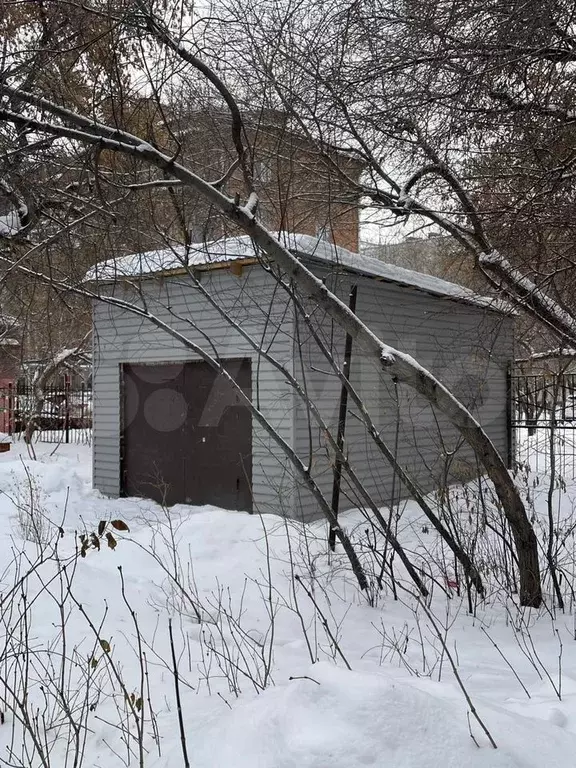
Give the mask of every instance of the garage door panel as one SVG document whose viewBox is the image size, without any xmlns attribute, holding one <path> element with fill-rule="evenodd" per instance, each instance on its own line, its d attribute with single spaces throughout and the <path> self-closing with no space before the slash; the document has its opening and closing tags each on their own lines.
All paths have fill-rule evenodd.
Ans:
<svg viewBox="0 0 576 768">
<path fill-rule="evenodd" d="M 212 504 L 226 508 L 252 510 L 251 488 L 252 468 L 251 452 L 252 434 L 251 414 L 248 409 L 240 403 L 240 398 L 235 387 L 223 376 L 216 376 L 211 368 L 204 364 L 193 365 L 186 368 L 186 390 L 195 415 L 190 420 L 190 443 L 194 445 L 194 450 L 187 455 L 187 497 L 191 503 Z M 247 395 L 251 396 L 251 366 L 249 360 L 234 360 L 225 362 L 225 368 Z M 206 378 L 211 379 L 208 392 L 205 386 Z"/>
<path fill-rule="evenodd" d="M 168 366 L 128 366 L 124 367 L 123 410 L 123 490 L 125 495 L 146 497 L 170 505 L 180 500 L 184 492 L 184 472 L 185 428 L 188 409 L 183 390 L 184 380 L 182 367 Z M 165 460 L 169 454 L 171 461 Z"/>
<path fill-rule="evenodd" d="M 204 362 L 176 365 L 124 366 L 123 422 L 123 490 L 126 495 L 146 496 L 169 505 L 180 502 L 195 504 L 212 504 L 226 508 L 252 510 L 251 482 L 252 474 L 252 425 L 250 412 L 241 402 L 235 387 Z M 249 397 L 251 393 L 251 365 L 249 360 L 232 360 L 225 363 L 226 368 Z"/>
</svg>

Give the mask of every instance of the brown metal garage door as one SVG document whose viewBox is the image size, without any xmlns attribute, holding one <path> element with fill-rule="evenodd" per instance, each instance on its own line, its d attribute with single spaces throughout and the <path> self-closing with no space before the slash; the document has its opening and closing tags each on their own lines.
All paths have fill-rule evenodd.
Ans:
<svg viewBox="0 0 576 768">
<path fill-rule="evenodd" d="M 122 486 L 123 495 L 150 498 L 167 505 L 183 502 L 196 505 L 211 504 L 230 509 L 251 510 L 252 440 L 251 413 L 240 402 L 234 387 L 204 362 L 167 365 L 123 365 Z M 246 394 L 251 397 L 251 365 L 249 359 L 226 361 L 225 367 Z"/>
</svg>

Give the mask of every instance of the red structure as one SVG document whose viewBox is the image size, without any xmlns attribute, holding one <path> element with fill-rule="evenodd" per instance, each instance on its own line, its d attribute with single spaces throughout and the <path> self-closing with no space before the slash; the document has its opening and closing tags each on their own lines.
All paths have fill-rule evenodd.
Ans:
<svg viewBox="0 0 576 768">
<path fill-rule="evenodd" d="M 12 392 L 13 386 L 12 384 L 7 387 L 2 386 L 0 390 L 0 433 L 8 434 L 12 433 L 11 424 L 13 409 L 13 401 Z"/>
<path fill-rule="evenodd" d="M 13 392 L 20 373 L 22 350 L 19 324 L 15 318 L 0 315 L 0 433 L 9 433 L 13 407 Z"/>
</svg>

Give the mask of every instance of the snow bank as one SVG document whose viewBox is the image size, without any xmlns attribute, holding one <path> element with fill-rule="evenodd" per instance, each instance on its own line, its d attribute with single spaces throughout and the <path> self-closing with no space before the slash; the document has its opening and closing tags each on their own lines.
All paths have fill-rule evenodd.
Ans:
<svg viewBox="0 0 576 768">
<path fill-rule="evenodd" d="M 469 734 L 462 704 L 443 697 L 440 684 L 424 683 L 430 690 L 424 691 L 407 681 L 398 681 L 381 673 L 351 672 L 322 662 L 309 669 L 310 680 L 302 679 L 266 692 L 249 704 L 240 704 L 218 722 L 219 737 L 215 729 L 208 732 L 200 745 L 194 747 L 194 767 L 205 768 L 351 768 L 374 766 L 397 768 L 565 768 L 573 763 L 576 738 L 553 725 L 491 709 L 483 713 L 499 747 L 495 751 L 472 719 L 471 725 L 478 747 Z"/>
<path fill-rule="evenodd" d="M 563 615 L 552 627 L 549 615 L 524 614 L 539 661 L 557 682 L 559 638 L 563 641 L 561 702 L 549 681 L 519 647 L 509 615 L 501 605 L 480 607 L 477 618 L 468 616 L 458 599 L 436 596 L 439 620 L 450 626 L 449 643 L 470 696 L 499 747 L 494 751 L 474 719 L 469 720 L 477 746 L 469 733 L 466 703 L 424 615 L 416 628 L 411 605 L 384 595 L 373 608 L 359 594 L 337 556 L 326 557 L 326 531 L 321 524 L 301 526 L 274 518 L 180 504 L 167 511 L 140 499 L 106 499 L 90 488 L 90 450 L 84 446 L 37 446 L 39 461 L 28 460 L 23 443 L 16 443 L 9 454 L 0 454 L 0 497 L 1 589 L 9 588 L 12 557 L 23 546 L 32 558 L 36 547 L 19 539 L 18 506 L 32 486 L 40 509 L 65 531 L 61 546 L 73 551 L 76 531 L 93 530 L 100 520 L 122 519 L 131 530 L 118 536 L 118 547 L 92 551 L 75 567 L 73 591 L 102 630 L 130 692 L 140 690 L 140 667 L 132 615 L 120 597 L 120 565 L 128 601 L 136 613 L 146 649 L 152 706 L 159 735 L 159 749 L 152 741 L 150 719 L 146 721 L 146 768 L 179 768 L 183 765 L 167 632 L 168 618 L 173 618 L 188 752 L 192 768 L 538 768 L 568 768 L 576 755 L 576 649 L 571 618 Z M 114 695 L 122 710 L 124 698 L 116 686 L 106 687 L 102 651 L 98 651 L 104 693 L 92 697 L 84 768 L 125 766 L 126 748 L 115 720 Z M 258 651 L 272 639 L 272 683 L 258 696 L 248 679 L 239 674 L 239 691 L 232 691 L 207 641 L 224 637 L 234 661 L 256 672 Z M 184 574 L 204 608 L 201 624 L 190 611 L 180 611 L 169 591 L 170 579 L 150 554 L 151 544 L 164 557 L 162 532 L 173 539 L 183 559 Z M 58 586 L 34 602 L 30 615 L 30 635 L 35 649 L 53 649 L 58 660 Z M 302 622 L 295 613 L 293 573 L 315 573 L 317 596 L 353 670 L 344 669 L 305 594 L 299 594 Z M 72 606 L 66 622 L 68 653 L 77 645 L 80 660 L 90 658 L 94 641 L 80 612 Z M 226 620 L 217 628 L 213 620 L 219 601 L 253 641 L 236 648 Z M 43 667 L 31 672 L 28 692 L 40 702 L 47 685 Z M 72 764 L 64 736 L 54 743 L 52 765 Z M 15 724 L 9 712 L 5 727 L 0 727 L 0 755 L 5 755 Z M 529 699 L 482 629 L 486 628 L 529 691 Z M 361 523 L 360 517 L 348 512 L 341 518 L 350 530 Z M 413 509 L 408 502 L 404 511 L 402 537 L 406 537 Z M 410 676 L 390 642 L 403 647 L 403 659 L 419 676 Z M 311 665 L 302 625 L 319 663 Z M 41 582 L 51 584 L 49 563 Z M 433 547 L 432 533 L 425 532 L 427 547 Z M 38 594 L 39 583 L 33 582 L 31 594 Z M 6 626 L 0 626 L 0 636 L 6 641 Z M 80 668 L 73 665 L 70 669 L 71 680 Z M 270 623 L 271 603 L 274 615 L 273 632 Z M 274 590 L 268 598 L 268 578 Z"/>
</svg>

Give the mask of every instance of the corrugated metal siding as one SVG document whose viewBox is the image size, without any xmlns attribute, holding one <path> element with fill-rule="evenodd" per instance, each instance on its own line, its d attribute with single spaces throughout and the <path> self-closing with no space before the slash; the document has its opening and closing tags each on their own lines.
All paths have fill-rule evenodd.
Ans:
<svg viewBox="0 0 576 768">
<path fill-rule="evenodd" d="M 382 340 L 410 354 L 431 370 L 474 410 L 499 450 L 506 456 L 507 446 L 506 410 L 506 364 L 512 356 L 513 322 L 505 316 L 388 283 L 340 275 L 327 278 L 332 288 L 347 302 L 352 281 L 358 284 L 357 313 Z M 397 385 L 356 347 L 353 352 L 351 376 L 384 440 L 425 491 L 431 490 L 449 474 L 450 480 L 470 478 L 476 471 L 474 457 L 455 430 L 419 396 L 406 386 Z M 347 419 L 345 451 L 376 503 L 388 504 L 405 493 L 394 479 L 390 466 L 375 447 L 351 407 Z M 340 385 L 305 328 L 301 328 L 307 385 L 322 407 L 324 416 L 336 431 Z M 327 497 L 331 498 L 333 475 L 332 456 L 318 430 L 313 428 L 311 442 L 306 413 L 298 411 L 295 427 L 297 451 L 302 455 L 313 454 L 313 473 Z M 313 315 L 315 323 L 340 360 L 343 349 L 343 335 L 317 310 Z M 319 514 L 316 505 L 305 489 L 299 489 L 299 495 L 305 517 L 311 518 Z M 348 483 L 343 481 L 340 510 L 356 506 L 359 500 Z"/>
<path fill-rule="evenodd" d="M 105 494 L 114 496 L 120 493 L 120 367 L 122 363 L 159 363 L 194 360 L 199 358 L 181 343 L 146 320 L 98 301 L 94 308 L 95 337 L 94 344 L 94 486 Z M 211 352 L 206 336 L 222 358 L 251 357 L 253 395 L 265 416 L 289 444 L 293 444 L 293 393 L 282 376 L 265 360 L 257 358 L 250 346 L 219 314 L 186 278 L 151 280 L 141 283 L 150 311 L 195 343 Z M 293 350 L 291 309 L 282 292 L 278 292 L 266 273 L 258 268 L 245 270 L 243 277 L 235 277 L 227 269 L 202 275 L 203 284 L 242 328 L 264 342 L 272 355 L 288 367 L 292 366 Z M 293 508 L 293 483 L 291 466 L 259 425 L 253 422 L 253 466 L 254 510 L 264 512 L 291 512 Z"/>
<path fill-rule="evenodd" d="M 328 283 L 347 303 L 352 281 L 358 284 L 357 312 L 383 340 L 411 354 L 463 397 L 481 394 L 479 418 L 500 450 L 506 454 L 506 363 L 512 356 L 512 321 L 502 315 L 370 278 L 324 273 Z M 252 357 L 253 393 L 259 408 L 305 461 L 310 456 L 313 475 L 330 502 L 334 464 L 326 440 L 282 377 L 268 362 L 257 358 L 247 343 L 230 327 L 185 278 L 145 281 L 142 285 L 151 310 L 191 340 L 207 347 L 206 333 L 222 357 Z M 98 302 L 95 307 L 94 390 L 94 483 L 104 494 L 117 495 L 120 489 L 120 363 L 172 362 L 197 359 L 177 340 L 138 317 Z M 290 307 L 267 273 L 256 267 L 246 269 L 239 279 L 226 270 L 203 274 L 203 283 L 243 328 L 259 339 L 265 338 L 273 355 L 295 371 L 321 409 L 335 435 L 341 386 L 303 324 L 295 325 Z M 465 478 L 476 470 L 469 450 L 456 450 L 462 441 L 441 417 L 407 387 L 396 387 L 380 368 L 354 348 L 351 375 L 386 443 L 395 450 L 402 465 L 411 471 L 424 490 L 431 490 L 441 477 L 451 453 L 451 477 Z M 297 479 L 295 500 L 293 468 L 257 424 L 253 429 L 253 475 L 255 510 L 315 518 L 320 514 L 317 504 Z M 345 449 L 376 503 L 387 504 L 400 493 L 387 461 L 378 452 L 351 408 L 348 416 Z M 313 322 L 341 364 L 345 335 L 317 308 L 309 308 Z M 340 509 L 357 506 L 357 496 L 343 482 Z"/>
</svg>

